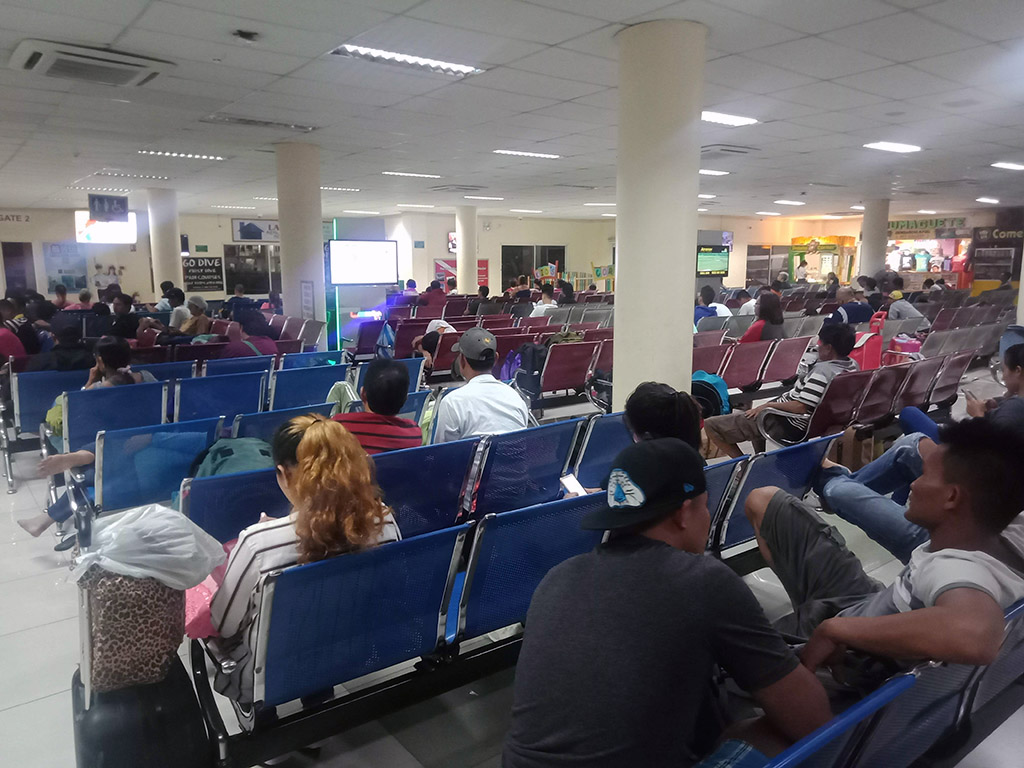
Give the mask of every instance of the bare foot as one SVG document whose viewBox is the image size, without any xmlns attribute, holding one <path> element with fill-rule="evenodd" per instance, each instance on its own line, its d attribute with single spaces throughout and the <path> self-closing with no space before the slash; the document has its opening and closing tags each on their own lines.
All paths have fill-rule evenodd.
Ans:
<svg viewBox="0 0 1024 768">
<path fill-rule="evenodd" d="M 832 461 L 826 457 L 823 457 L 821 464 L 822 468 L 826 469 L 838 466 L 842 466 Z"/>
<path fill-rule="evenodd" d="M 70 454 L 54 454 L 40 460 L 37 468 L 40 477 L 46 477 L 59 474 L 74 467 Z"/>
<path fill-rule="evenodd" d="M 38 537 L 54 524 L 56 521 L 49 517 L 46 513 L 30 518 L 21 519 L 16 522 L 20 526 L 33 537 Z"/>
</svg>

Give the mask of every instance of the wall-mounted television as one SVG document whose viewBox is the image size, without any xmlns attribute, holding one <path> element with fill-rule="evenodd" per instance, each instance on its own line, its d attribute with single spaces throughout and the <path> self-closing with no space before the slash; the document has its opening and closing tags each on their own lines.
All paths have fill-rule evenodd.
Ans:
<svg viewBox="0 0 1024 768">
<path fill-rule="evenodd" d="M 397 241 L 349 240 L 330 240 L 329 246 L 330 283 L 336 285 L 384 285 L 398 283 L 398 248 Z"/>
<path fill-rule="evenodd" d="M 135 244 L 138 238 L 137 233 L 137 218 L 134 212 L 128 212 L 128 221 L 124 222 L 112 221 L 96 221 L 89 218 L 89 210 L 75 210 L 76 241 L 80 243 L 121 244 Z"/>
<path fill-rule="evenodd" d="M 702 245 L 697 247 L 697 276 L 703 277 L 716 276 L 726 276 L 729 271 L 729 263 L 730 249 L 725 246 Z"/>
</svg>

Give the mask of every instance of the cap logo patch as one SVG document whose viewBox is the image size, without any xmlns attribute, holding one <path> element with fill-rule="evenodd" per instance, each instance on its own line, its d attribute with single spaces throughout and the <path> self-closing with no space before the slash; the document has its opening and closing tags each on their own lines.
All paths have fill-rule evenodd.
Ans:
<svg viewBox="0 0 1024 768">
<path fill-rule="evenodd" d="M 608 497 L 607 503 L 611 507 L 640 507 L 644 505 L 646 498 L 642 490 L 636 485 L 625 471 L 620 469 L 615 469 L 610 473 L 607 493 Z"/>
</svg>

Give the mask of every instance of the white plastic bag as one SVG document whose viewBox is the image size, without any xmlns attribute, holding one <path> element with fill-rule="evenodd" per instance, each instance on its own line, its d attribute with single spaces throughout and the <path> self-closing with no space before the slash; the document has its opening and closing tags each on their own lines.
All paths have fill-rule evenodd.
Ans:
<svg viewBox="0 0 1024 768">
<path fill-rule="evenodd" d="M 79 557 L 72 571 L 73 579 L 78 580 L 93 564 L 111 572 L 138 578 L 153 578 L 171 588 L 184 590 L 200 584 L 216 567 L 224 562 L 226 555 L 220 543 L 179 512 L 158 504 L 131 509 L 121 514 L 99 519 L 93 523 L 91 545 Z"/>
</svg>

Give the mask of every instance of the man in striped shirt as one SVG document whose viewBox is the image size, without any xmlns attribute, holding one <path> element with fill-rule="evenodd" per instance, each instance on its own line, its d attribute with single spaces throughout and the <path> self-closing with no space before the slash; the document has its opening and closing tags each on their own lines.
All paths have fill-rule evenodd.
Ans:
<svg viewBox="0 0 1024 768">
<path fill-rule="evenodd" d="M 332 419 L 343 424 L 356 438 L 368 454 L 372 455 L 384 452 L 421 446 L 423 441 L 421 428 L 416 422 L 396 416 L 404 406 L 409 390 L 409 375 L 406 366 L 394 360 L 379 358 L 370 362 L 360 394 L 364 407 L 364 412 L 337 414 Z"/>
</svg>

